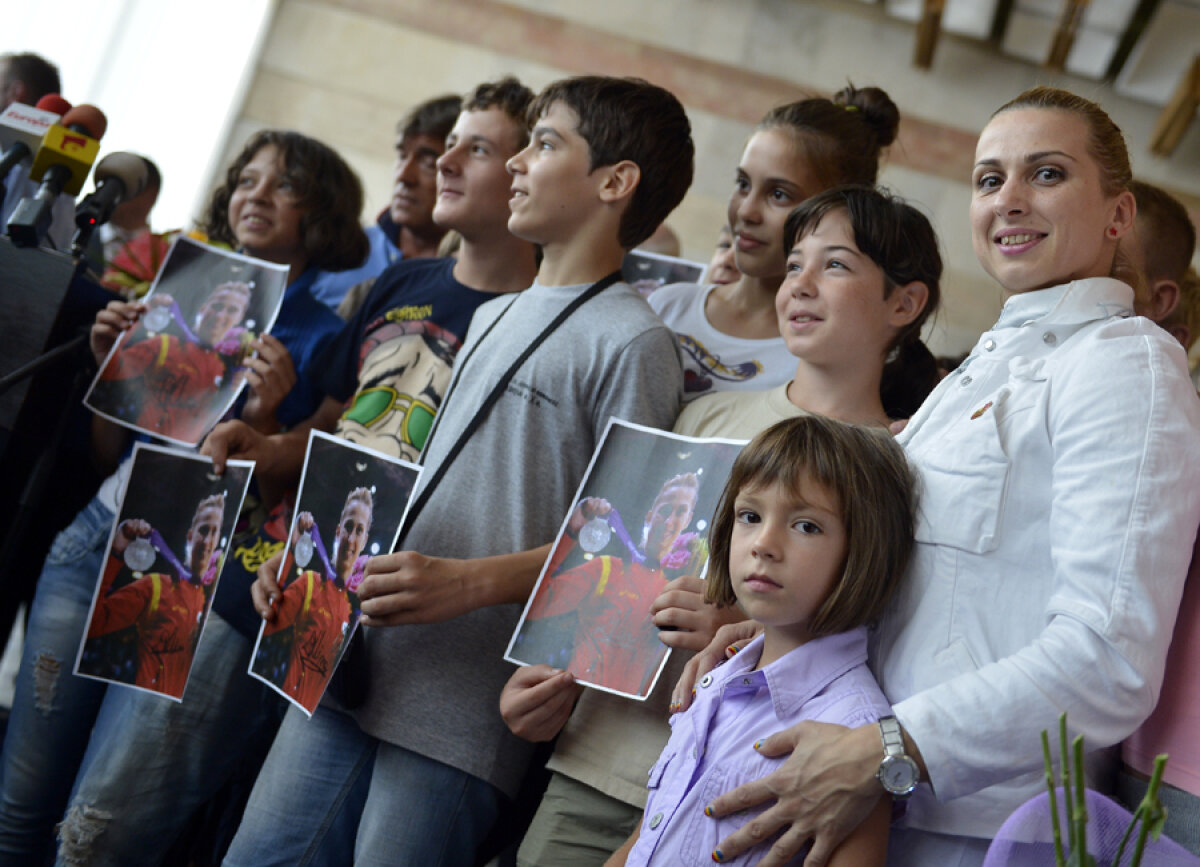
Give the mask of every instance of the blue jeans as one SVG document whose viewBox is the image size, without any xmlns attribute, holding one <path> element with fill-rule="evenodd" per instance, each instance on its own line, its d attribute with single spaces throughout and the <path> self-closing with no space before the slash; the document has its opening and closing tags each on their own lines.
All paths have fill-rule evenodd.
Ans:
<svg viewBox="0 0 1200 867">
<path fill-rule="evenodd" d="M 159 863 L 195 810 L 210 799 L 245 760 L 265 754 L 281 718 L 283 700 L 246 673 L 254 643 L 233 629 L 218 614 L 210 613 L 194 659 L 182 703 L 148 693 L 119 687 L 107 691 L 60 830 L 59 865 L 118 865 Z"/>
<path fill-rule="evenodd" d="M 54 824 L 61 818 L 107 685 L 72 674 L 115 516 L 95 498 L 55 540 L 36 587 L 0 767 L 0 865 L 29 865 L 43 862 L 51 849 Z"/>
<path fill-rule="evenodd" d="M 295 708 L 290 708 L 255 786 L 241 824 L 224 863 L 226 867 L 278 865 L 410 865 L 455 867 L 473 864 L 477 849 L 495 822 L 503 796 L 491 785 L 464 772 L 402 748 L 379 741 L 361 731 L 351 716 L 322 704 L 310 720 Z"/>
</svg>

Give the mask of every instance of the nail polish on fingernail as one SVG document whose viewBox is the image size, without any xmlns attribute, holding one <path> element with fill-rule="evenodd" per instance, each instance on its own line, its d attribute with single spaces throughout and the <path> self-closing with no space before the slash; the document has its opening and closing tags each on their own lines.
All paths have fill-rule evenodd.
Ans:
<svg viewBox="0 0 1200 867">
<path fill-rule="evenodd" d="M 693 687 L 691 691 L 691 694 L 694 698 L 697 694 L 697 688 Z"/>
<path fill-rule="evenodd" d="M 724 861 L 724 855 L 720 849 L 714 849 L 712 855 L 712 859 L 714 862 L 721 863 Z"/>
<path fill-rule="evenodd" d="M 753 750 L 758 751 L 761 747 L 762 743 L 761 739 L 755 742 L 753 746 Z"/>
<path fill-rule="evenodd" d="M 711 804 L 705 806 L 704 810 L 704 814 L 709 817 L 714 817 L 714 812 Z"/>
<path fill-rule="evenodd" d="M 726 649 L 726 655 L 731 656 L 736 655 L 740 651 L 741 647 L 735 644 L 730 644 Z"/>
</svg>

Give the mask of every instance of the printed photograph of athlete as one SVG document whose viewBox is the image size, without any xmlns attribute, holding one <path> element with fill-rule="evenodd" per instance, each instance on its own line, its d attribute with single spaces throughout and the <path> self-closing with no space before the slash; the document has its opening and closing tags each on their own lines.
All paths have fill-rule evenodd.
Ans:
<svg viewBox="0 0 1200 867">
<path fill-rule="evenodd" d="M 652 621 L 650 606 L 671 581 L 684 576 L 702 577 L 708 558 L 707 528 L 723 482 L 741 445 L 718 440 L 697 440 L 631 426 L 614 420 L 597 450 L 593 463 L 515 634 L 506 658 L 524 664 L 544 663 L 570 671 L 582 683 L 638 698 L 648 695 L 669 654 Z"/>
<path fill-rule="evenodd" d="M 122 424 L 174 442 L 194 445 L 221 419 L 237 399 L 246 376 L 252 341 L 270 327 L 281 303 L 287 275 L 285 268 L 212 248 L 181 237 L 170 250 L 159 277 L 144 301 L 144 311 L 134 327 L 120 337 L 99 373 L 84 403 L 100 414 Z"/>
<path fill-rule="evenodd" d="M 296 512 L 280 572 L 280 588 L 271 600 L 272 612 L 264 620 L 250 665 L 250 674 L 263 681 L 310 715 L 316 708 L 357 625 L 360 609 L 357 594 L 369 557 L 389 551 L 420 468 L 316 431 L 311 434 Z"/>
<path fill-rule="evenodd" d="M 224 551 L 250 477 L 251 465 L 241 462 L 222 478 L 211 477 L 211 461 L 139 443 L 125 494 L 76 663 L 77 674 L 129 685 L 178 699 L 182 698 L 223 562 Z"/>
</svg>

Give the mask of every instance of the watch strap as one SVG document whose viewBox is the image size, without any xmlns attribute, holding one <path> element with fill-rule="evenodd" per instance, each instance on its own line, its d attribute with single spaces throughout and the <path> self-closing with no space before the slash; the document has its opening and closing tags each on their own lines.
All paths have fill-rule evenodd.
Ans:
<svg viewBox="0 0 1200 867">
<path fill-rule="evenodd" d="M 879 719 L 879 728 L 884 751 L 886 756 L 900 756 L 905 755 L 903 735 L 898 721 L 895 716 L 886 716 Z"/>
</svg>

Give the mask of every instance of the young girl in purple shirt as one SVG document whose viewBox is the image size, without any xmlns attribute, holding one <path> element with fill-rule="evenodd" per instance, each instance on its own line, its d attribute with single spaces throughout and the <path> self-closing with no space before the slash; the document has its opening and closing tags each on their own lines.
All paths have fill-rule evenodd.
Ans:
<svg viewBox="0 0 1200 867">
<path fill-rule="evenodd" d="M 779 762 L 756 753 L 757 741 L 800 719 L 863 726 L 891 713 L 888 704 L 867 666 L 867 625 L 878 616 L 903 574 L 913 541 L 913 478 L 902 451 L 885 430 L 847 425 L 814 415 L 782 421 L 757 436 L 739 455 L 723 493 L 714 521 L 706 601 L 724 605 L 737 604 L 766 631 L 727 663 L 701 679 L 692 708 L 672 719 L 673 734 L 649 777 L 649 797 L 641 827 L 609 864 L 704 864 L 724 860 L 716 844 L 755 814 L 743 812 L 719 821 L 706 817 L 702 809 L 716 794 L 770 772 Z M 887 843 L 891 803 L 882 799 L 872 815 L 836 852 L 831 865 L 882 864 Z M 770 839 L 730 863 L 754 863 L 768 851 Z"/>
</svg>

